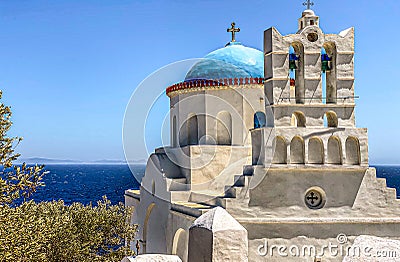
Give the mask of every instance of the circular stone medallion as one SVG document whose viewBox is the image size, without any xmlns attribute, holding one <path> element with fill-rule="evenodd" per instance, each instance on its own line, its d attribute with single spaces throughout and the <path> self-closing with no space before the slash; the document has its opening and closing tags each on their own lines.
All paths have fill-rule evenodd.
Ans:
<svg viewBox="0 0 400 262">
<path fill-rule="evenodd" d="M 313 209 L 318 209 L 322 208 L 325 204 L 326 200 L 325 192 L 320 188 L 316 187 L 311 187 L 313 188 L 308 189 L 305 195 L 305 202 L 308 208 Z"/>
<path fill-rule="evenodd" d="M 316 33 L 310 33 L 307 35 L 307 38 L 310 42 L 314 42 L 318 40 L 318 34 Z"/>
</svg>

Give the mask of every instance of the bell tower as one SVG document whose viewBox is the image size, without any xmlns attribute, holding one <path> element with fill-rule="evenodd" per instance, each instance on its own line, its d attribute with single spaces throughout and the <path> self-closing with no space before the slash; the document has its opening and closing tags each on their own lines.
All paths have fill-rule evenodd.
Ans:
<svg viewBox="0 0 400 262">
<path fill-rule="evenodd" d="M 304 29 L 305 27 L 310 26 L 319 26 L 319 16 L 316 16 L 313 10 L 308 9 L 304 11 L 303 10 L 302 17 L 298 19 L 298 31 L 300 31 Z"/>
<path fill-rule="evenodd" d="M 306 1 L 307 8 L 299 20 L 299 29 L 296 33 L 283 36 L 273 27 L 264 31 L 264 81 L 265 103 L 267 115 L 267 127 L 252 130 L 253 158 L 253 165 L 266 169 L 270 183 L 280 188 L 280 192 L 286 196 L 282 202 L 276 204 L 272 193 L 270 199 L 263 199 L 271 206 L 304 206 L 313 209 L 351 205 L 351 200 L 336 202 L 331 199 L 339 199 L 342 190 L 356 194 L 358 186 L 345 182 L 345 175 L 350 169 L 359 180 L 363 176 L 368 165 L 368 142 L 367 129 L 355 127 L 354 61 L 354 29 L 350 28 L 338 34 L 325 34 L 319 26 L 319 18 L 310 8 L 314 4 L 310 1 Z M 312 199 L 314 195 L 331 200 L 314 205 Z M 310 202 L 299 197 L 304 192 L 309 192 Z M 287 180 L 275 185 L 274 176 Z M 335 184 L 325 183 L 328 178 L 339 182 Z M 300 195 L 293 194 L 292 190 L 297 190 Z M 254 194 L 253 199 L 258 197 Z"/>
<path fill-rule="evenodd" d="M 264 63 L 266 106 L 274 114 L 268 118 L 268 127 L 289 127 L 302 122 L 302 127 L 325 128 L 355 128 L 354 110 L 355 106 L 354 81 L 354 29 L 350 28 L 338 34 L 325 34 L 319 26 L 319 17 L 315 15 L 314 11 L 307 9 L 302 14 L 302 18 L 299 19 L 299 31 L 294 34 L 282 36 L 274 26 L 264 32 L 264 51 L 265 59 Z M 305 119 L 293 119 L 291 115 L 300 116 Z M 324 123 L 324 117 L 332 120 L 328 124 Z"/>
</svg>

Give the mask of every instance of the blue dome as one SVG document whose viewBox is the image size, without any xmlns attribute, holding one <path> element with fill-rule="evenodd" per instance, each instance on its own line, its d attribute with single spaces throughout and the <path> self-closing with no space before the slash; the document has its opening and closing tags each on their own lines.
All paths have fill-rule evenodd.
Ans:
<svg viewBox="0 0 400 262">
<path fill-rule="evenodd" d="M 264 61 L 263 52 L 252 48 L 246 47 L 236 42 L 231 42 L 225 47 L 212 52 L 205 56 L 202 60 L 198 62 L 190 69 L 185 78 L 185 81 L 196 79 L 212 79 L 235 78 L 262 78 L 264 74 Z"/>
</svg>

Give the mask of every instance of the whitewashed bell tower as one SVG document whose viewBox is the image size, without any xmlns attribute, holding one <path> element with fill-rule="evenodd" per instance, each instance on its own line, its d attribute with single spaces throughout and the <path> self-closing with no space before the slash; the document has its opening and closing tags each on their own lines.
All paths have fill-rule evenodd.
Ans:
<svg viewBox="0 0 400 262">
<path fill-rule="evenodd" d="M 321 30 L 318 16 L 310 9 L 313 3 L 306 1 L 307 9 L 302 12 L 297 33 L 283 36 L 273 27 L 264 32 L 265 78 L 266 112 L 269 112 L 266 128 L 252 131 L 253 151 L 253 163 L 271 168 L 268 172 L 286 172 L 290 170 L 300 176 L 306 175 L 302 183 L 296 185 L 299 195 L 288 192 L 294 189 L 290 178 L 286 183 L 280 183 L 283 191 L 288 191 L 284 199 L 279 199 L 275 206 L 290 205 L 307 206 L 313 208 L 331 207 L 343 205 L 343 201 L 337 202 L 343 188 L 355 195 L 358 188 L 342 179 L 344 170 L 359 170 L 360 179 L 368 164 L 368 144 L 367 129 L 355 127 L 354 60 L 354 29 L 350 28 L 338 34 L 326 34 Z M 328 195 L 330 200 L 321 202 L 314 206 L 300 195 L 310 190 L 315 186 L 319 188 L 318 196 Z M 337 176 L 337 184 L 328 185 L 324 183 L 327 169 L 331 178 Z M 270 206 L 278 199 L 272 194 L 268 201 Z M 317 172 L 311 176 L 310 168 Z M 349 197 L 347 205 L 352 203 Z"/>
</svg>

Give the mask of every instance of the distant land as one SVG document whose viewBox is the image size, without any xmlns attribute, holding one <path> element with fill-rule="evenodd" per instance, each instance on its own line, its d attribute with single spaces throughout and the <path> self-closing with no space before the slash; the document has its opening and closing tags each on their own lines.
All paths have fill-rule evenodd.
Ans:
<svg viewBox="0 0 400 262">
<path fill-rule="evenodd" d="M 127 160 L 114 160 L 106 159 L 102 160 L 84 161 L 77 160 L 63 159 L 41 158 L 43 157 L 33 157 L 29 158 L 24 158 L 18 159 L 17 163 L 38 164 L 119 164 L 124 165 L 122 164 L 127 164 Z M 138 159 L 140 160 L 134 160 L 129 163 L 133 164 L 145 164 L 147 160 L 143 159 Z"/>
</svg>

